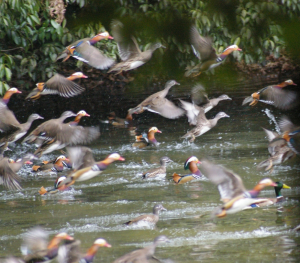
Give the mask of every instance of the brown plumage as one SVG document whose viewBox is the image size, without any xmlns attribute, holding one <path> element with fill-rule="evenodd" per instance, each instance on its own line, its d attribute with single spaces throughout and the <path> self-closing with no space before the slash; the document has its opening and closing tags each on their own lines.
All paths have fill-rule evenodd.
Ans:
<svg viewBox="0 0 300 263">
<path fill-rule="evenodd" d="M 157 168 L 153 168 L 149 170 L 144 173 L 143 173 L 142 177 L 145 179 L 146 178 L 152 178 L 156 177 L 160 175 L 162 176 L 166 176 L 166 164 L 173 161 L 172 160 L 168 158 L 170 157 L 164 156 L 160 158 L 160 164 L 161 166 Z"/>
<path fill-rule="evenodd" d="M 154 256 L 154 255 L 156 247 L 158 244 L 166 242 L 170 242 L 168 238 L 167 237 L 162 235 L 155 238 L 153 244 L 150 245 L 144 248 L 132 251 L 132 252 L 126 254 L 112 262 L 115 263 L 127 263 L 131 262 L 142 263 L 147 263 L 149 258 L 150 260 L 151 258 L 155 259 Z"/>
<path fill-rule="evenodd" d="M 47 81 L 48 82 L 42 83 L 37 83 L 36 85 L 37 87 L 31 91 L 27 97 L 24 99 L 30 99 L 34 100 L 38 99 L 43 95 L 51 95 L 56 94 L 67 98 L 75 96 L 81 93 L 86 89 L 84 88 L 72 81 L 79 78 L 89 78 L 81 72 L 77 72 L 66 78 L 60 74 L 56 74 Z"/>
<path fill-rule="evenodd" d="M 153 214 L 148 214 L 142 215 L 131 220 L 125 223 L 127 225 L 136 224 L 140 222 L 148 222 L 154 224 L 156 224 L 158 222 L 159 218 L 159 212 L 162 211 L 168 211 L 160 204 L 156 204 L 153 208 Z"/>
<path fill-rule="evenodd" d="M 243 105 L 250 103 L 251 106 L 255 106 L 258 102 L 261 102 L 272 105 L 280 109 L 286 110 L 289 109 L 293 108 L 295 105 L 296 100 L 297 96 L 296 92 L 290 90 L 282 89 L 285 87 L 291 85 L 297 85 L 291 80 L 287 80 L 277 85 L 271 85 L 264 88 L 254 93 L 250 96 L 245 98 L 242 104 Z"/>
<path fill-rule="evenodd" d="M 145 110 L 159 114 L 164 117 L 166 118 L 173 119 L 177 118 L 183 115 L 185 111 L 182 109 L 178 107 L 172 102 L 165 98 L 169 91 L 169 89 L 175 85 L 181 85 L 174 80 L 169 80 L 166 84 L 164 89 L 151 95 L 134 108 L 133 107 L 132 112 L 137 114 L 141 113 Z"/>
<path fill-rule="evenodd" d="M 23 93 L 16 88 L 10 88 L 5 94 L 1 100 L 0 101 L 0 132 L 4 132 L 8 131 L 12 129 L 18 129 L 20 124 L 19 122 L 12 111 L 8 109 L 7 105 L 12 95 L 16 93 Z"/>
</svg>

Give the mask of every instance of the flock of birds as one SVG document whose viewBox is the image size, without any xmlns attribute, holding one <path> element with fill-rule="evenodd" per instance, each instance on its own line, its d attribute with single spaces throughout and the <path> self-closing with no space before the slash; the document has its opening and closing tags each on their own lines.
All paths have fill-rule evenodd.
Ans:
<svg viewBox="0 0 300 263">
<path fill-rule="evenodd" d="M 30 115 L 26 123 L 19 123 L 14 114 L 7 106 L 12 94 L 22 93 L 16 88 L 10 88 L 0 101 L 0 130 L 5 133 L 0 142 L 1 151 L 0 160 L 0 184 L 10 190 L 21 190 L 20 179 L 17 173 L 25 163 L 31 163 L 45 154 L 66 148 L 67 156 L 61 155 L 52 161 L 34 164 L 32 171 L 44 171 L 61 172 L 65 166 L 72 169 L 68 176 L 62 176 L 57 178 L 53 189 L 47 190 L 43 187 L 38 191 L 41 195 L 54 194 L 60 191 L 68 191 L 75 182 L 89 180 L 100 174 L 114 161 L 126 161 L 119 153 L 112 153 L 102 161 L 96 161 L 90 148 L 81 145 L 89 144 L 100 136 L 99 127 L 84 127 L 79 125 L 80 119 L 85 116 L 89 116 L 83 109 L 76 114 L 70 111 L 63 112 L 59 118 L 47 120 L 41 124 L 23 139 L 23 143 L 36 145 L 38 149 L 32 154 L 27 154 L 21 159 L 15 161 L 4 156 L 4 152 L 14 143 L 26 135 L 31 126 L 32 122 L 43 117 L 35 113 Z M 281 182 L 274 182 L 268 178 L 262 180 L 251 190 L 246 190 L 240 177 L 228 169 L 204 159 L 200 161 L 196 156 L 190 156 L 184 164 L 184 168 L 191 171 L 186 175 L 173 174 L 173 179 L 176 184 L 182 184 L 205 176 L 218 187 L 223 205 L 214 212 L 214 216 L 221 217 L 250 208 L 273 204 L 282 200 L 281 189 L 289 187 Z M 73 57 L 86 63 L 93 67 L 117 74 L 139 67 L 151 59 L 153 52 L 158 48 L 163 47 L 160 43 L 156 43 L 147 50 L 142 52 L 135 38 L 125 39 L 122 34 L 123 26 L 120 21 L 112 21 L 112 37 L 106 32 L 98 34 L 92 38 L 87 38 L 76 41 L 67 47 L 58 58 L 66 60 Z M 182 138 L 190 138 L 190 143 L 217 125 L 218 120 L 225 117 L 230 117 L 224 112 L 220 112 L 212 119 L 207 119 L 205 114 L 223 100 L 232 100 L 225 94 L 217 98 L 209 99 L 202 86 L 198 84 L 191 91 L 191 102 L 180 100 L 180 107 L 166 98 L 170 88 L 180 84 L 174 80 L 170 80 L 166 84 L 164 89 L 150 96 L 129 111 L 125 119 L 120 118 L 111 112 L 109 116 L 109 122 L 118 126 L 130 126 L 133 121 L 133 114 L 140 114 L 146 110 L 159 114 L 165 118 L 174 119 L 186 115 L 189 123 L 195 127 L 186 133 Z M 38 227 L 29 231 L 24 237 L 24 244 L 21 249 L 25 256 L 21 258 L 7 258 L 4 262 L 42 262 L 50 260 L 57 256 L 60 262 L 92 262 L 98 247 L 111 247 L 104 239 L 97 239 L 84 256 L 79 253 L 80 241 L 64 233 L 57 234 L 48 244 L 47 232 Z M 294 125 L 287 117 L 283 117 L 279 123 L 281 134 L 265 129 L 269 142 L 268 148 L 270 155 L 268 159 L 260 163 L 257 167 L 269 170 L 275 165 L 280 164 L 300 153 L 299 140 L 300 128 Z M 236 45 L 229 46 L 222 54 L 217 55 L 213 47 L 211 38 L 201 36 L 196 27 L 192 26 L 190 32 L 190 40 L 195 55 L 200 59 L 200 63 L 194 67 L 187 70 L 184 76 L 196 76 L 221 64 L 231 52 L 242 50 Z M 44 83 L 38 83 L 35 89 L 30 92 L 26 99 L 36 100 L 42 96 L 56 94 L 67 98 L 78 95 L 86 89 L 72 81 L 78 78 L 88 78 L 83 73 L 77 72 L 66 78 L 58 73 Z M 284 88 L 290 85 L 295 85 L 291 79 L 278 84 L 266 87 L 246 98 L 243 103 L 253 106 L 260 102 L 273 105 L 278 108 L 286 110 L 296 106 L 296 95 L 294 91 Z M 113 262 L 148 262 L 148 259 L 154 257 L 155 248 L 159 243 L 168 242 L 168 238 L 164 236 L 158 236 L 150 246 L 131 252 Z M 107 57 L 93 45 L 103 39 L 114 39 L 117 43 L 121 62 L 117 63 L 111 58 Z M 140 148 L 159 145 L 154 135 L 161 132 L 157 127 L 151 127 L 147 134 L 136 135 L 136 141 L 131 146 Z M 153 207 L 153 214 L 143 215 L 126 223 L 127 225 L 145 221 L 155 224 L 158 220 L 160 211 L 166 210 L 160 203 Z M 173 161 L 166 156 L 160 159 L 160 167 L 146 171 L 143 175 L 144 179 L 162 176 L 166 176 L 166 164 Z M 275 187 L 276 198 L 257 198 L 263 188 L 269 186 Z M 73 121 L 65 122 L 66 118 L 76 117 Z M 58 246 L 64 240 L 64 245 Z M 200 163 L 201 171 L 197 168 Z"/>
</svg>

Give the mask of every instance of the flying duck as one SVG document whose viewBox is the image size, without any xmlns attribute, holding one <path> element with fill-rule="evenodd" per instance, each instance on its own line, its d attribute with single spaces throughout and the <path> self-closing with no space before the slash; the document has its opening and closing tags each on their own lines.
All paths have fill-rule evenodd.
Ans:
<svg viewBox="0 0 300 263">
<path fill-rule="evenodd" d="M 242 51 L 237 45 L 233 45 L 229 46 L 224 50 L 222 54 L 217 55 L 215 50 L 212 46 L 212 39 L 209 37 L 204 37 L 200 35 L 196 27 L 192 26 L 190 30 L 190 40 L 194 54 L 201 62 L 201 63 L 189 69 L 185 72 L 185 77 L 194 77 L 206 71 L 214 68 L 218 66 L 225 60 L 228 55 L 234 51 Z"/>
</svg>

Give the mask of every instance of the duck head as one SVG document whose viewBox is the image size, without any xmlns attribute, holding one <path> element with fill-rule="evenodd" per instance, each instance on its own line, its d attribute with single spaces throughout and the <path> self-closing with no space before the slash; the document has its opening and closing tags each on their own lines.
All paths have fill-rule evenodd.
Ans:
<svg viewBox="0 0 300 263">
<path fill-rule="evenodd" d="M 198 160 L 198 158 L 194 156 L 192 156 L 188 158 L 184 164 L 184 169 L 186 170 L 190 169 L 190 164 L 193 163 L 198 164 L 202 163 Z"/>
<path fill-rule="evenodd" d="M 232 100 L 228 95 L 224 94 L 218 97 L 218 98 L 222 100 Z"/>
<path fill-rule="evenodd" d="M 83 110 L 80 110 L 77 114 L 76 118 L 78 116 L 85 117 L 83 116 L 90 117 L 90 115 Z"/>
<path fill-rule="evenodd" d="M 111 244 L 109 244 L 106 240 L 102 238 L 97 238 L 99 239 L 95 240 L 94 245 L 98 246 L 99 247 L 112 247 Z"/>
<path fill-rule="evenodd" d="M 219 118 L 218 119 L 226 117 L 231 117 L 224 112 L 219 112 L 216 116 L 215 118 Z"/>
</svg>

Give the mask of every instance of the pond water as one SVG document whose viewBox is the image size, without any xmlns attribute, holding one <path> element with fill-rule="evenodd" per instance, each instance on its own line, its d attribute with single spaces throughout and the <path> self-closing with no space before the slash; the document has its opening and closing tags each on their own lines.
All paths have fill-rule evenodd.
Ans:
<svg viewBox="0 0 300 263">
<path fill-rule="evenodd" d="M 225 112 L 231 117 L 221 119 L 215 128 L 195 140 L 192 144 L 180 138 L 190 127 L 185 117 L 174 120 L 169 120 L 155 114 L 147 112 L 135 117 L 139 133 L 145 131 L 156 125 L 163 133 L 155 135 L 160 144 L 157 148 L 133 149 L 130 145 L 135 141 L 128 130 L 101 123 L 101 137 L 91 144 L 95 159 L 99 161 L 112 152 L 119 152 L 127 161 L 116 162 L 98 177 L 85 182 L 77 182 L 72 191 L 40 197 L 38 190 L 41 186 L 51 188 L 56 177 L 33 174 L 29 165 L 25 165 L 19 173 L 23 179 L 22 185 L 23 190 L 19 192 L 5 190 L 1 186 L 0 199 L 1 216 L 0 221 L 0 256 L 21 255 L 20 248 L 23 234 L 31 227 L 41 225 L 52 235 L 64 231 L 81 240 L 83 253 L 90 246 L 96 238 L 103 237 L 113 246 L 98 251 L 94 262 L 110 262 L 126 253 L 150 244 L 157 235 L 165 235 L 170 239 L 170 243 L 159 245 L 156 250 L 155 256 L 165 262 L 299 262 L 300 254 L 300 233 L 291 230 L 300 223 L 300 170 L 299 157 L 275 167 L 272 173 L 257 170 L 256 165 L 268 157 L 267 139 L 261 127 L 274 130 L 275 126 L 266 113 L 267 108 L 277 119 L 284 114 L 295 116 L 300 113 L 294 111 L 284 112 L 263 104 L 253 108 L 241 106 L 243 97 L 269 84 L 250 80 L 244 84 L 212 84 L 209 88 L 209 98 L 225 93 L 234 99 L 220 102 L 218 106 L 207 113 L 207 118 L 213 118 L 220 110 Z M 172 173 L 186 174 L 182 164 L 192 155 L 202 158 L 207 157 L 225 166 L 240 175 L 247 189 L 253 188 L 256 183 L 263 178 L 270 177 L 274 182 L 279 180 L 292 187 L 281 191 L 288 200 L 278 205 L 243 211 L 220 219 L 211 217 L 211 213 L 221 204 L 218 188 L 206 179 L 193 181 L 182 185 L 175 185 L 172 180 Z M 153 206 L 160 202 L 168 210 L 161 212 L 159 221 L 155 227 L 146 224 L 134 226 L 126 226 L 122 224 L 141 214 L 151 213 Z M 159 158 L 166 155 L 174 161 L 167 166 L 167 177 L 162 179 L 143 180 L 140 175 L 148 169 L 159 166 Z M 129 86 L 126 95 L 131 104 L 137 104 L 150 94 L 156 91 L 148 89 L 138 93 Z M 17 158 L 27 152 L 34 152 L 33 146 L 17 144 L 6 155 Z M 170 98 L 186 98 L 192 85 L 188 88 L 182 85 L 173 87 L 170 92 Z M 267 188 L 261 192 L 261 196 L 275 197 L 274 189 Z M 60 152 L 54 152 L 41 158 L 48 161 L 58 156 Z M 123 113 L 129 108 L 125 104 Z M 68 174 L 67 170 L 60 174 Z"/>
</svg>

